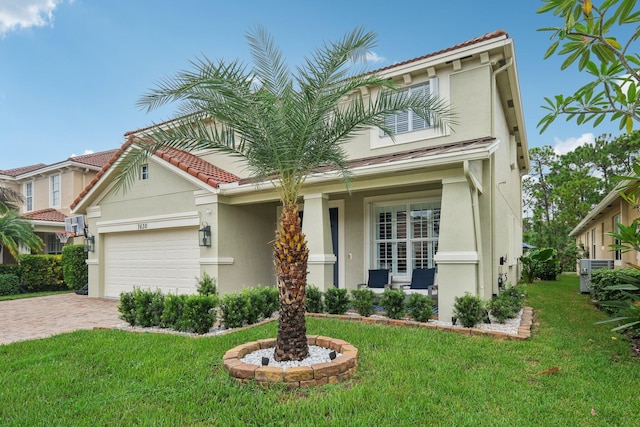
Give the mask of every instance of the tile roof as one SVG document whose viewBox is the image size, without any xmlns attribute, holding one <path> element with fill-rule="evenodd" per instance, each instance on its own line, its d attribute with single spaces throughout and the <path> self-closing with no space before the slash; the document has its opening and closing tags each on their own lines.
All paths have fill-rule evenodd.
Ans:
<svg viewBox="0 0 640 427">
<path fill-rule="evenodd" d="M 1 174 L 14 177 L 40 169 L 44 167 L 46 167 L 46 165 L 42 163 L 41 163 L 33 165 L 16 168 L 5 170 L 0 170 L 0 174 Z"/>
<path fill-rule="evenodd" d="M 109 150 L 95 153 L 68 157 L 68 160 L 71 161 L 97 167 L 102 167 L 109 162 L 109 161 L 118 150 L 118 149 Z"/>
<path fill-rule="evenodd" d="M 41 210 L 29 212 L 22 215 L 25 218 L 33 220 L 45 221 L 60 222 L 64 223 L 66 217 L 61 211 L 51 208 Z"/>
<path fill-rule="evenodd" d="M 439 55 L 479 43 L 503 36 L 508 37 L 508 33 L 503 30 L 497 30 L 458 44 L 451 47 L 418 57 L 394 64 L 378 69 L 371 71 L 370 74 L 382 72 L 393 68 Z"/>
<path fill-rule="evenodd" d="M 167 148 L 162 150 L 158 150 L 155 155 L 173 165 L 184 171 L 208 185 L 216 189 L 220 185 L 218 184 L 235 182 L 240 180 L 240 178 L 188 152 L 171 148 Z M 114 154 L 73 202 L 70 207 L 73 209 L 88 193 L 119 157 L 124 153 L 134 140 L 132 137 L 119 149 L 115 150 Z"/>
</svg>

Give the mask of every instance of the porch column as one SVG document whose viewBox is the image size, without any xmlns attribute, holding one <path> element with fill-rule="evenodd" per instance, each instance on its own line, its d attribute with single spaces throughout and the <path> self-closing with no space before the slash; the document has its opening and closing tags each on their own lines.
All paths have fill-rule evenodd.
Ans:
<svg viewBox="0 0 640 427">
<path fill-rule="evenodd" d="M 321 291 L 325 291 L 333 286 L 333 266 L 336 261 L 336 257 L 333 253 L 328 203 L 328 195 L 319 193 L 304 195 L 303 220 L 302 230 L 306 237 L 309 253 L 307 283 L 317 286 Z"/>
<path fill-rule="evenodd" d="M 478 295 L 478 274 L 479 254 L 477 248 L 476 232 L 474 222 L 474 208 L 470 185 L 464 176 L 443 179 L 440 226 L 438 248 L 438 253 L 434 256 L 438 269 L 437 275 L 439 319 L 449 322 L 453 314 L 453 307 L 456 296 L 462 296 L 467 292 L 473 295 Z"/>
</svg>

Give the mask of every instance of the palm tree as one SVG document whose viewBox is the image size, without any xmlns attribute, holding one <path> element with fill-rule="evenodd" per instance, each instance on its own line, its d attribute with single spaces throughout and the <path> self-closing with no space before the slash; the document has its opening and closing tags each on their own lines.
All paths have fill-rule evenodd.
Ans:
<svg viewBox="0 0 640 427">
<path fill-rule="evenodd" d="M 292 73 L 270 35 L 261 28 L 257 28 L 247 34 L 254 66 L 249 68 L 239 61 L 214 62 L 205 57 L 191 62 L 196 71 L 183 71 L 161 83 L 138 101 L 138 105 L 150 111 L 171 102 L 179 102 L 178 118 L 150 129 L 138 141 L 139 149 L 123 162 L 117 174 L 119 187 L 125 188 L 132 184 L 137 169 L 158 149 L 170 147 L 187 151 L 213 149 L 239 156 L 244 159 L 254 178 L 271 182 L 278 191 L 282 204 L 282 211 L 274 245 L 274 256 L 280 300 L 279 323 L 275 355 L 276 360 L 301 360 L 308 356 L 305 319 L 305 296 L 308 250 L 299 219 L 297 205 L 301 189 L 308 175 L 321 167 L 333 167 L 341 173 L 348 185 L 347 157 L 342 145 L 358 132 L 374 126 L 392 135 L 384 121 L 385 115 L 409 109 L 443 129 L 451 122 L 451 115 L 444 102 L 433 97 L 415 94 L 409 95 L 389 79 L 374 73 L 357 72 L 356 66 L 375 45 L 375 33 L 357 29 L 345 35 L 340 41 L 325 44 Z M 364 89 L 381 90 L 377 97 L 363 96 Z"/>
<path fill-rule="evenodd" d="M 33 231 L 29 221 L 19 216 L 16 212 L 12 210 L 0 217 L 0 245 L 5 246 L 16 260 L 19 255 L 19 244 L 24 244 L 33 250 L 38 251 L 42 249 L 44 245 L 42 240 Z"/>
<path fill-rule="evenodd" d="M 21 194 L 10 188 L 0 186 L 0 215 L 12 210 L 17 210 L 19 206 L 24 202 L 24 198 Z"/>
</svg>

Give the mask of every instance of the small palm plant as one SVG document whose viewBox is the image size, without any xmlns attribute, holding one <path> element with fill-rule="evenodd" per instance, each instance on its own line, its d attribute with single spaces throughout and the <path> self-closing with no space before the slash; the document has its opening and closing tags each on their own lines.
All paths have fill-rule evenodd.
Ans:
<svg viewBox="0 0 640 427">
<path fill-rule="evenodd" d="M 151 128 L 134 141 L 140 149 L 124 159 L 117 172 L 118 182 L 125 187 L 133 183 L 136 170 L 161 148 L 174 148 L 189 151 L 211 149 L 243 158 L 256 180 L 271 182 L 279 192 L 282 208 L 273 251 L 280 300 L 279 323 L 275 355 L 276 360 L 301 360 L 308 356 L 305 320 L 305 295 L 308 255 L 307 241 L 302 232 L 298 209 L 299 195 L 307 177 L 318 168 L 331 167 L 348 179 L 347 156 L 342 146 L 355 134 L 373 126 L 393 137 L 393 132 L 384 122 L 386 115 L 410 109 L 442 130 L 451 123 L 451 115 L 447 106 L 436 97 L 403 91 L 391 80 L 376 73 L 363 73 L 355 67 L 375 45 L 375 34 L 358 28 L 336 42 L 328 43 L 318 49 L 297 68 L 295 73 L 291 72 L 270 35 L 261 28 L 256 28 L 247 35 L 254 64 L 252 69 L 238 61 L 216 62 L 204 58 L 191 62 L 196 71 L 183 71 L 159 84 L 157 88 L 141 98 L 139 105 L 150 111 L 171 102 L 179 102 L 179 117 L 162 125 Z M 362 95 L 367 92 L 378 96 Z"/>
</svg>

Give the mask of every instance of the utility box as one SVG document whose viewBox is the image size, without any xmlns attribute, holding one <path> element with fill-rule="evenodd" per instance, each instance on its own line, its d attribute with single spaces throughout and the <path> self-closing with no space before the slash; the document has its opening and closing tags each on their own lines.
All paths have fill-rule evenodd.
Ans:
<svg viewBox="0 0 640 427">
<path fill-rule="evenodd" d="M 580 286 L 580 293 L 590 293 L 591 273 L 596 270 L 603 268 L 610 269 L 614 269 L 614 260 L 610 259 L 581 259 L 579 262 Z"/>
</svg>

